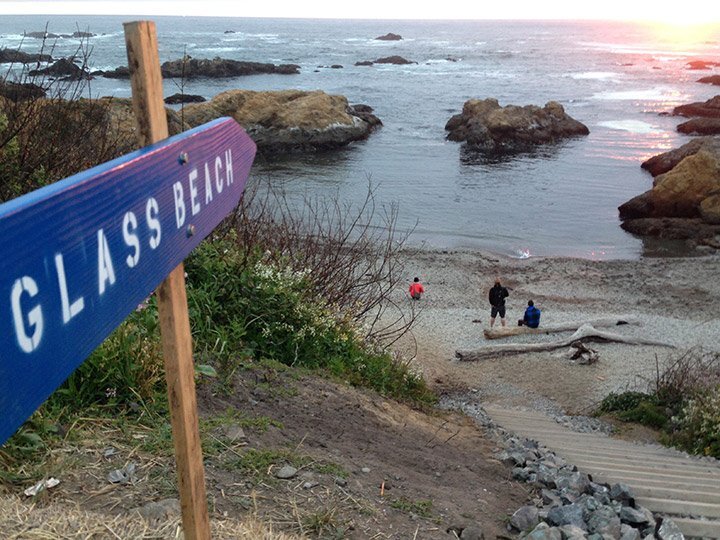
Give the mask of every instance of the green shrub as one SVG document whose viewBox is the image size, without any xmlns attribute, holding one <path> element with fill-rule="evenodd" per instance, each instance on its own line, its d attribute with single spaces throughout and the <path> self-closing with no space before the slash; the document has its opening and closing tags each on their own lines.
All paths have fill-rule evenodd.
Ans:
<svg viewBox="0 0 720 540">
<path fill-rule="evenodd" d="M 229 382 L 234 371 L 249 361 L 267 359 L 292 366 L 323 370 L 354 385 L 372 388 L 385 395 L 418 403 L 430 403 L 435 399 L 422 378 L 383 350 L 377 350 L 363 340 L 361 330 L 339 310 L 335 309 L 314 295 L 306 273 L 268 260 L 260 253 L 246 255 L 237 248 L 232 237 L 202 243 L 187 261 L 188 285 L 188 299 L 196 351 L 203 362 L 215 362 L 222 380 Z"/>
<path fill-rule="evenodd" d="M 629 391 L 621 393 L 611 393 L 603 399 L 598 410 L 603 413 L 630 411 L 638 407 L 643 402 L 647 402 L 651 404 L 657 404 L 657 399 L 653 396 L 645 393 L 633 391 Z"/>
</svg>

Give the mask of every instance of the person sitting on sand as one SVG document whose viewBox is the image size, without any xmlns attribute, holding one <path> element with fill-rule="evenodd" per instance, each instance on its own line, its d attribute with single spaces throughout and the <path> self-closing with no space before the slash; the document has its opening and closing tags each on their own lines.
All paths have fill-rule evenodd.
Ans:
<svg viewBox="0 0 720 540">
<path fill-rule="evenodd" d="M 490 328 L 494 326 L 496 316 L 500 314 L 502 327 L 506 326 L 505 313 L 506 315 L 505 300 L 509 295 L 508 289 L 502 286 L 499 278 L 496 278 L 494 286 L 489 290 L 489 301 L 491 305 L 491 311 Z"/>
<path fill-rule="evenodd" d="M 538 328 L 539 326 L 541 312 L 538 308 L 534 306 L 533 300 L 528 300 L 528 306 L 525 311 L 523 319 L 518 321 L 518 325 L 521 326 L 525 325 L 531 328 Z"/>
<path fill-rule="evenodd" d="M 420 300 L 425 291 L 423 286 L 420 282 L 419 278 L 415 276 L 413 283 L 410 284 L 409 291 L 410 295 L 413 300 Z"/>
</svg>

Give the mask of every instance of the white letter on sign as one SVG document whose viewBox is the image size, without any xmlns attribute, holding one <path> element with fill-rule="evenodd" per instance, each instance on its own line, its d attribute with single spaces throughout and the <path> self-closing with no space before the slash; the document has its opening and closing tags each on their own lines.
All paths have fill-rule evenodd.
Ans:
<svg viewBox="0 0 720 540">
<path fill-rule="evenodd" d="M 114 269 L 106 237 L 105 237 L 103 229 L 99 229 L 97 234 L 98 240 L 98 279 L 99 293 L 100 295 L 104 294 L 107 282 L 112 286 L 115 282 L 115 276 Z"/>
<path fill-rule="evenodd" d="M 211 182 L 211 178 L 208 164 L 206 162 L 204 167 L 205 171 L 205 204 L 208 205 L 213 199 L 212 187 Z"/>
<path fill-rule="evenodd" d="M 126 246 L 134 248 L 134 253 L 127 256 L 126 261 L 128 268 L 134 268 L 139 261 L 140 253 L 140 243 L 136 232 L 137 226 L 137 219 L 135 215 L 132 211 L 127 211 L 123 219 L 123 236 Z"/>
<path fill-rule="evenodd" d="M 223 180 L 220 174 L 222 169 L 222 159 L 218 155 L 215 160 L 215 183 L 217 190 L 218 194 L 222 192 L 223 186 Z"/>
<path fill-rule="evenodd" d="M 154 250 L 160 245 L 161 237 L 161 228 L 160 221 L 157 217 L 159 213 L 159 206 L 157 202 L 154 198 L 150 197 L 147 202 L 146 207 L 146 219 L 149 229 L 155 233 L 154 235 L 150 237 L 149 242 L 150 247 Z"/>
<path fill-rule="evenodd" d="M 176 223 L 178 229 L 184 224 L 186 211 L 185 210 L 185 204 L 183 198 L 183 188 L 181 182 L 176 182 L 173 186 L 174 197 L 175 203 L 175 207 Z"/>
<path fill-rule="evenodd" d="M 20 298 L 24 291 L 31 297 L 35 296 L 38 292 L 38 288 L 36 282 L 27 275 L 15 281 L 11 293 L 11 301 L 15 330 L 19 346 L 25 353 L 30 353 L 38 347 L 42 337 L 43 327 L 43 318 L 40 305 L 35 306 L 28 314 L 27 320 L 30 327 L 34 327 L 32 335 L 28 336 L 21 312 Z"/>
<path fill-rule="evenodd" d="M 63 317 L 63 323 L 67 324 L 70 320 L 84 309 L 84 298 L 81 296 L 70 305 L 63 256 L 60 252 L 55 255 L 55 262 L 60 292 Z"/>
<path fill-rule="evenodd" d="M 197 199 L 198 192 L 196 182 L 198 175 L 197 167 L 189 173 L 188 181 L 190 190 L 191 210 L 193 216 L 200 212 L 201 208 L 200 204 Z"/>
<path fill-rule="evenodd" d="M 226 181 L 228 186 L 233 183 L 234 179 L 233 177 L 232 158 L 231 150 L 229 148 L 225 153 L 226 178 Z"/>
</svg>

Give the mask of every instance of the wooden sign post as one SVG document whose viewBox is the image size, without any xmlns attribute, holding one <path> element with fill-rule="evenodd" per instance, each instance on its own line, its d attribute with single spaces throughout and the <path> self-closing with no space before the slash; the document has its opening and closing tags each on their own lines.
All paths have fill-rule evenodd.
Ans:
<svg viewBox="0 0 720 540">
<path fill-rule="evenodd" d="M 168 139 L 154 24 L 149 22 L 128 23 L 125 28 L 140 143 L 144 148 L 0 205 L 0 339 L 0 446 L 5 442 L 42 403 L 152 291 L 157 290 L 158 304 L 185 537 L 200 540 L 210 538 L 196 403 L 191 338 L 182 260 L 238 205 L 256 153 L 256 145 L 232 118 L 221 118 Z"/>
<path fill-rule="evenodd" d="M 157 291 L 158 310 L 178 479 L 184 534 L 190 540 L 210 539 L 210 529 L 208 516 L 204 472 L 198 422 L 191 337 L 184 274 L 184 265 L 182 261 L 162 283 Z M 149 21 L 124 23 L 127 55 L 131 79 L 133 108 L 138 128 L 138 141 L 141 147 L 158 142 L 168 137 L 167 121 L 163 97 L 162 82 L 155 24 Z"/>
</svg>

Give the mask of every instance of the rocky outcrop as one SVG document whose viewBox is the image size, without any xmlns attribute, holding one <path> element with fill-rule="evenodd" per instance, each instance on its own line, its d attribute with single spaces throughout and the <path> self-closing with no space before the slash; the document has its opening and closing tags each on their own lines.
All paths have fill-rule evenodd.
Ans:
<svg viewBox="0 0 720 540">
<path fill-rule="evenodd" d="M 47 54 L 33 54 L 14 49 L 6 49 L 0 49 L 0 63 L 18 63 L 25 64 L 41 62 L 52 62 L 52 57 Z"/>
<path fill-rule="evenodd" d="M 375 63 L 371 61 L 359 61 L 354 64 L 356 66 L 371 66 Z"/>
<path fill-rule="evenodd" d="M 176 93 L 172 95 L 165 98 L 164 101 L 167 104 L 199 103 L 207 101 L 203 96 L 197 95 Z"/>
<path fill-rule="evenodd" d="M 382 123 L 372 113 L 369 107 L 363 106 L 349 107 L 346 97 L 335 95 L 330 95 L 320 91 L 307 91 L 293 90 L 262 92 L 242 90 L 232 90 L 221 93 L 208 102 L 184 107 L 184 119 L 193 127 L 222 116 L 231 116 L 242 125 L 263 153 L 284 153 L 325 150 L 337 148 L 367 137 L 373 129 Z"/>
<path fill-rule="evenodd" d="M 720 118 L 720 94 L 704 102 L 696 102 L 679 106 L 674 108 L 672 114 L 677 116 L 692 117 Z"/>
<path fill-rule="evenodd" d="M 267 63 L 247 62 L 219 58 L 211 59 L 202 59 L 186 58 L 163 63 L 161 67 L 163 78 L 183 78 L 190 79 L 202 77 L 213 78 L 225 78 L 258 74 L 299 74 L 299 66 L 294 64 L 275 65 Z"/>
<path fill-rule="evenodd" d="M 565 138 L 589 134 L 588 128 L 565 113 L 563 108 L 558 102 L 549 102 L 542 108 L 531 105 L 521 107 L 513 105 L 501 107 L 496 99 L 489 98 L 484 100 L 469 100 L 464 104 L 462 113 L 454 116 L 447 122 L 445 129 L 450 132 L 447 137 L 449 140 L 466 143 L 469 148 L 488 154 L 512 153 L 526 151 L 538 145 L 557 142 Z"/>
<path fill-rule="evenodd" d="M 389 33 L 382 36 L 379 36 L 375 38 L 375 40 L 392 41 L 398 41 L 404 39 L 400 35 L 392 33 Z"/>
<path fill-rule="evenodd" d="M 685 144 L 680 147 L 652 157 L 642 163 L 641 167 L 649 172 L 654 177 L 669 171 L 673 168 L 685 158 L 698 152 L 703 149 L 720 156 L 720 137 L 698 137 Z"/>
<path fill-rule="evenodd" d="M 691 135 L 713 135 L 720 134 L 720 117 L 716 118 L 694 118 L 686 122 L 679 124 L 676 128 L 678 132 Z"/>
<path fill-rule="evenodd" d="M 673 157 L 665 156 L 656 160 L 652 170 L 663 170 L 680 158 L 677 164 L 655 177 L 652 189 L 628 201 L 618 208 L 623 229 L 635 234 L 677 239 L 686 239 L 720 248 L 720 195 L 720 139 L 708 137 L 678 149 Z"/>
<path fill-rule="evenodd" d="M 294 64 L 273 65 L 269 63 L 247 62 L 219 58 L 211 59 L 196 59 L 188 57 L 184 59 L 180 59 L 166 62 L 161 65 L 161 73 L 164 78 L 182 78 L 186 79 L 205 78 L 225 78 L 261 74 L 299 74 L 299 66 Z M 102 76 L 106 78 L 121 79 L 130 78 L 130 73 L 128 67 L 122 66 L 112 70 L 101 72 Z"/>
<path fill-rule="evenodd" d="M 711 75 L 713 76 L 704 77 L 698 80 L 697 82 L 706 84 L 719 85 L 720 87 L 720 75 Z"/>
<path fill-rule="evenodd" d="M 62 58 L 45 68 L 33 70 L 29 71 L 30 76 L 46 75 L 55 78 L 62 78 L 62 80 L 79 80 L 92 78 L 90 74 L 86 69 L 77 65 L 72 58 Z"/>
<path fill-rule="evenodd" d="M 45 89 L 33 83 L 17 83 L 9 81 L 7 82 L 0 80 L 0 96 L 14 102 L 45 97 L 46 93 Z"/>
<path fill-rule="evenodd" d="M 702 150 L 684 159 L 675 167 L 669 171 L 656 177 L 652 189 L 630 200 L 619 207 L 621 220 L 638 218 L 661 217 L 699 217 L 699 206 L 701 201 L 720 188 L 720 157 L 705 150 Z"/>
</svg>

